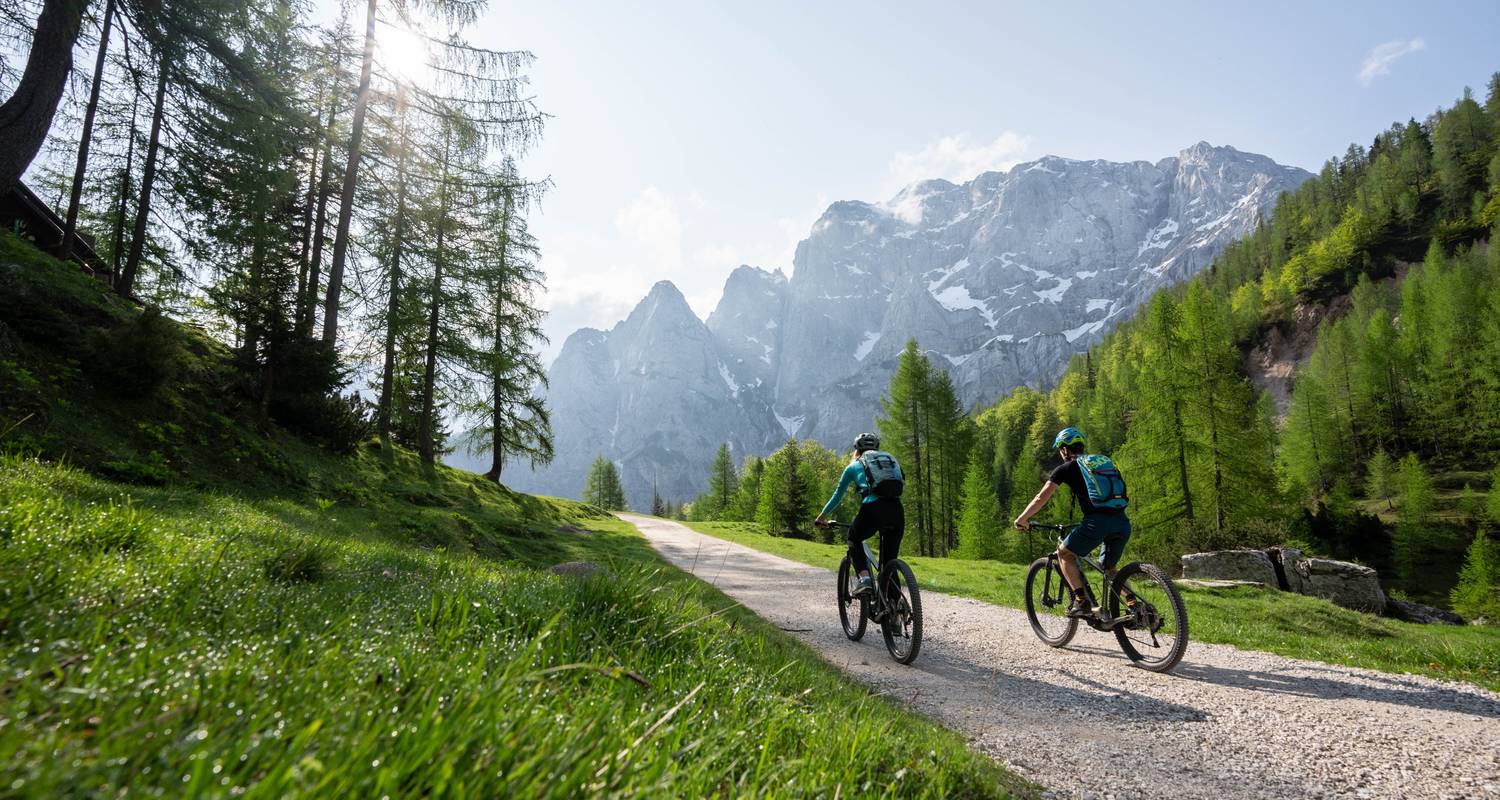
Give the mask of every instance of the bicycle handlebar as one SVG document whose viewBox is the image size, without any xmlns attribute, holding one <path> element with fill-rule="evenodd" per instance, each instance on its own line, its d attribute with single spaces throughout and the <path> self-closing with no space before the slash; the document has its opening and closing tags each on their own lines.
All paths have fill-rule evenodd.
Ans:
<svg viewBox="0 0 1500 800">
<path fill-rule="evenodd" d="M 833 520 L 828 520 L 823 523 L 821 527 L 830 528 L 850 529 L 852 524 L 840 522 Z"/>
<path fill-rule="evenodd" d="M 1033 522 L 1028 525 L 1029 529 L 1038 530 L 1054 530 L 1060 533 L 1066 532 L 1077 525 L 1051 524 L 1046 524 Z"/>
</svg>

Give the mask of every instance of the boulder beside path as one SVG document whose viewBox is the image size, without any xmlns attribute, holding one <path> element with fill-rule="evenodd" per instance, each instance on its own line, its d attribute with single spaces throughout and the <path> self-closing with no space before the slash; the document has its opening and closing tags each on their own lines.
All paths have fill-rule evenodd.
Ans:
<svg viewBox="0 0 1500 800">
<path fill-rule="evenodd" d="M 1384 614 L 1411 622 L 1461 624 L 1457 615 L 1438 609 L 1388 598 L 1380 585 L 1378 573 L 1372 568 L 1351 562 L 1305 556 L 1296 548 L 1273 548 L 1269 551 L 1251 550 L 1226 550 L 1183 555 L 1181 561 L 1183 578 L 1190 582 L 1252 582 L 1311 596 L 1321 597 L 1343 607 L 1375 614 Z"/>
<path fill-rule="evenodd" d="M 1318 558 L 1304 558 L 1294 563 L 1291 568 L 1301 577 L 1303 585 L 1301 593 L 1324 598 L 1344 607 L 1376 614 L 1382 613 L 1386 607 L 1386 597 L 1380 585 L 1377 572 L 1372 568 L 1350 562 Z"/>
<path fill-rule="evenodd" d="M 1253 582 L 1273 586 L 1278 585 L 1275 569 L 1265 551 L 1245 549 L 1205 552 L 1181 556 L 1183 578 Z"/>
</svg>

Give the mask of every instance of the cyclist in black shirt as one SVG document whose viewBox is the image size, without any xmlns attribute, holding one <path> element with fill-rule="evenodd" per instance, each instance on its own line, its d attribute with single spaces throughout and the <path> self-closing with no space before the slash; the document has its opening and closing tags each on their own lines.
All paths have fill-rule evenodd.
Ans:
<svg viewBox="0 0 1500 800">
<path fill-rule="evenodd" d="M 1091 612 L 1085 587 L 1086 583 L 1076 560 L 1078 554 L 1089 554 L 1102 543 L 1105 547 L 1103 565 L 1112 578 L 1131 533 L 1131 523 L 1123 510 L 1096 508 L 1090 500 L 1082 470 L 1076 459 L 1084 454 L 1084 436 L 1076 428 L 1068 427 L 1060 432 L 1053 443 L 1064 463 L 1053 470 L 1043 487 L 1014 522 L 1016 529 L 1025 530 L 1029 527 L 1031 518 L 1045 506 L 1060 485 L 1067 485 L 1083 510 L 1084 520 L 1060 544 L 1057 551 L 1063 574 L 1072 590 L 1073 598 L 1068 610 L 1068 616 L 1086 616 Z"/>
</svg>

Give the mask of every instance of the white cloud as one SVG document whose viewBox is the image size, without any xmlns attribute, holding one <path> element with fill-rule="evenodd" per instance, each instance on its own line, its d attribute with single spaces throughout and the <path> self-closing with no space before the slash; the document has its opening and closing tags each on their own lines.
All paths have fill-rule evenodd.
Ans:
<svg viewBox="0 0 1500 800">
<path fill-rule="evenodd" d="M 1365 86 L 1370 86 L 1377 77 L 1389 74 L 1393 63 L 1404 56 L 1425 49 L 1425 41 L 1419 37 L 1407 41 L 1394 40 L 1383 43 L 1373 48 L 1365 57 L 1358 75 L 1358 80 Z"/>
<path fill-rule="evenodd" d="M 640 244 L 668 270 L 680 264 L 682 256 L 683 220 L 673 199 L 655 186 L 647 186 L 640 193 L 617 212 L 614 225 L 622 237 Z"/>
<path fill-rule="evenodd" d="M 543 306 L 549 312 L 544 327 L 551 341 L 541 352 L 548 363 L 557 355 L 565 338 L 580 327 L 608 330 L 630 313 L 658 280 L 670 280 L 679 288 L 698 317 L 706 318 L 718 300 L 725 277 L 735 267 L 746 261 L 745 254 L 734 244 L 704 241 L 704 217 L 715 204 L 699 192 L 671 193 L 651 184 L 627 199 L 613 214 L 614 230 L 573 226 L 551 233 L 544 242 L 541 265 L 547 276 Z"/>
<path fill-rule="evenodd" d="M 915 182 L 928 179 L 941 178 L 957 182 L 968 180 L 983 172 L 1009 169 L 1021 160 L 1021 156 L 1028 148 L 1030 143 L 1027 137 L 1013 131 L 1005 131 L 988 143 L 976 141 L 969 134 L 963 133 L 941 137 L 915 152 L 897 152 L 888 165 L 887 195 Z"/>
</svg>

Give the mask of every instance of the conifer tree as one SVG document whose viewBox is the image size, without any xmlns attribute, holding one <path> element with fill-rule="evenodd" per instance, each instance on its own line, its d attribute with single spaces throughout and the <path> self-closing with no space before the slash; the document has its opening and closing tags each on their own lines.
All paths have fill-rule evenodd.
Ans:
<svg viewBox="0 0 1500 800">
<path fill-rule="evenodd" d="M 739 485 L 729 505 L 719 516 L 719 520 L 748 522 L 756 519 L 765 464 L 764 460 L 752 455 L 746 457 L 740 471 Z"/>
<path fill-rule="evenodd" d="M 1155 296 L 1147 309 L 1140 334 L 1142 341 L 1138 410 L 1122 452 L 1122 469 L 1127 469 L 1142 502 L 1141 515 L 1146 522 L 1161 523 L 1182 519 L 1191 524 L 1195 521 L 1194 490 L 1189 480 L 1189 453 L 1199 446 L 1203 431 L 1190 426 L 1188 406 L 1196 373 L 1183 358 L 1188 349 L 1182 335 L 1180 306 L 1170 295 L 1163 293 Z"/>
<path fill-rule="evenodd" d="M 1475 536 L 1467 549 L 1457 584 L 1450 592 L 1449 599 L 1455 611 L 1471 619 L 1485 618 L 1492 623 L 1500 620 L 1500 545 L 1482 528 Z"/>
<path fill-rule="evenodd" d="M 805 538 L 807 526 L 817 511 L 811 507 L 815 504 L 803 465 L 802 453 L 797 439 L 793 437 L 767 459 L 760 483 L 760 495 L 755 518 L 772 534 Z"/>
<path fill-rule="evenodd" d="M 1388 510 L 1394 510 L 1393 497 L 1394 473 L 1394 465 L 1386 451 L 1382 448 L 1377 450 L 1368 463 L 1366 469 L 1366 497 L 1377 500 L 1383 500 L 1386 504 Z"/>
<path fill-rule="evenodd" d="M 738 480 L 727 441 L 720 445 L 710 466 L 707 491 L 693 504 L 695 518 L 705 520 L 715 520 L 724 518 L 738 490 Z"/>
<path fill-rule="evenodd" d="M 1398 571 L 1404 583 L 1409 585 L 1428 561 L 1427 549 L 1431 540 L 1430 527 L 1436 502 L 1436 493 L 1432 482 L 1415 453 L 1409 453 L 1400 461 L 1397 480 L 1400 488 L 1399 521 L 1396 528 L 1394 543 Z"/>
<path fill-rule="evenodd" d="M 668 507 L 659 494 L 659 489 L 657 484 L 653 481 L 653 498 L 650 512 L 652 516 L 663 517 L 668 517 Z"/>
<path fill-rule="evenodd" d="M 1256 423 L 1255 398 L 1247 382 L 1238 374 L 1239 354 L 1229 336 L 1228 323 L 1202 282 L 1192 282 L 1183 306 L 1183 337 L 1196 374 L 1185 408 L 1184 421 L 1198 430 L 1199 445 L 1192 454 L 1195 461 L 1201 458 L 1206 476 L 1206 499 L 1211 505 L 1215 530 L 1223 532 L 1231 516 L 1265 507 L 1272 484 L 1268 454 L 1272 451 Z"/>
<path fill-rule="evenodd" d="M 581 498 L 583 502 L 607 510 L 627 510 L 625 496 L 615 464 L 600 454 L 592 464 L 586 479 Z"/>
<path fill-rule="evenodd" d="M 959 550 L 966 558 L 983 559 L 998 559 L 1002 552 L 1002 536 L 1006 526 L 994 488 L 994 481 L 989 469 L 993 461 L 991 448 L 982 443 L 972 448 L 963 483 L 962 511 L 958 525 Z"/>
<path fill-rule="evenodd" d="M 498 481 L 508 456 L 524 456 L 533 467 L 549 462 L 554 454 L 549 411 L 536 389 L 546 386 L 547 377 L 535 347 L 547 341 L 541 329 L 542 313 L 536 302 L 543 278 L 533 260 L 539 249 L 528 231 L 520 200 L 524 189 L 509 160 L 500 176 L 501 184 L 490 191 L 484 203 L 486 223 L 468 261 L 468 282 L 483 289 L 483 299 L 470 323 L 478 326 L 470 335 L 477 344 L 467 359 L 488 385 L 466 410 L 483 420 L 475 432 L 481 451 L 489 450 L 493 459 L 486 477 Z"/>
<path fill-rule="evenodd" d="M 903 492 L 908 530 L 916 534 L 918 552 L 923 555 L 935 554 L 932 518 L 929 432 L 931 364 L 919 349 L 915 339 L 910 339 L 900 355 L 897 368 L 891 380 L 887 397 L 882 399 L 883 414 L 877 421 L 883 448 L 892 454 L 902 466 L 907 488 Z"/>
</svg>

